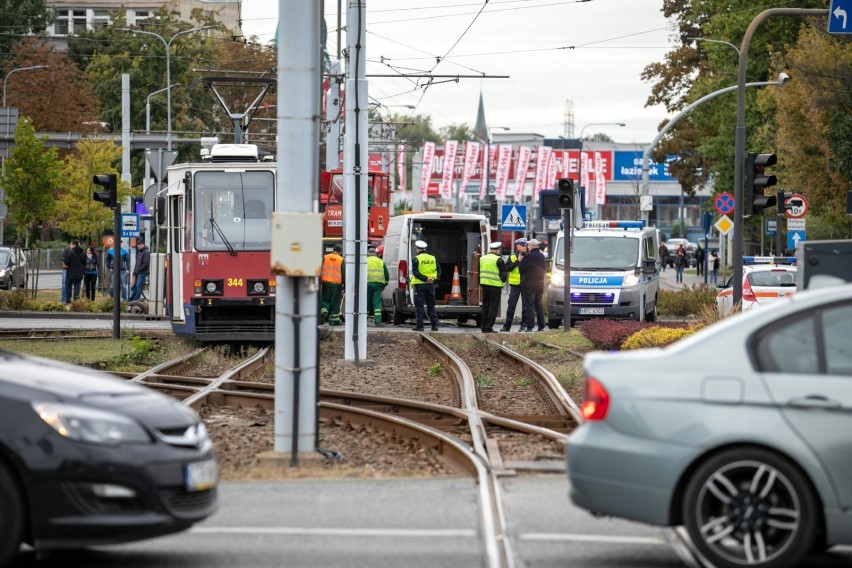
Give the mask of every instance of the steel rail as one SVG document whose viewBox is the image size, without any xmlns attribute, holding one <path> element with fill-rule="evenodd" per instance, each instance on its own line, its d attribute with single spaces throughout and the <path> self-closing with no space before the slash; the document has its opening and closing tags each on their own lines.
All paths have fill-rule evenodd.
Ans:
<svg viewBox="0 0 852 568">
<path fill-rule="evenodd" d="M 156 375 L 167 374 L 188 364 L 194 358 L 199 355 L 207 349 L 206 346 L 195 350 L 189 353 L 181 355 L 174 359 L 165 362 L 137 375 L 135 378 L 131 379 L 132 382 L 146 382 L 150 376 Z"/>
<path fill-rule="evenodd" d="M 262 366 L 266 361 L 271 351 L 271 347 L 267 346 L 259 350 L 257 354 L 230 369 L 217 378 L 210 382 L 207 386 L 183 400 L 183 404 L 198 410 L 208 396 L 213 392 L 217 390 L 226 382 L 240 379 L 252 373 Z"/>
<path fill-rule="evenodd" d="M 448 363 L 459 384 L 464 408 L 468 413 L 468 421 L 473 443 L 473 449 L 487 467 L 477 470 L 483 541 L 488 567 L 501 567 L 514 568 L 516 563 L 515 556 L 508 533 L 508 524 L 503 506 L 502 491 L 487 450 L 485 425 L 478 407 L 474 381 L 470 370 L 462 359 L 441 343 L 424 333 L 419 333 L 422 342 L 439 358 Z"/>
<path fill-rule="evenodd" d="M 570 417 L 578 425 L 582 423 L 582 416 L 579 408 L 552 373 L 538 363 L 506 346 L 485 338 L 486 342 L 499 348 L 501 355 L 531 369 L 548 396 L 553 402 L 560 414 Z"/>
</svg>

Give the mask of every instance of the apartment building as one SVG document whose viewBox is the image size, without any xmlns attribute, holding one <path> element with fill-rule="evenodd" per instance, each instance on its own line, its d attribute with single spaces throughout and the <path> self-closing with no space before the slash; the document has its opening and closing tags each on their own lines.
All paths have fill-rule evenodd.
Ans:
<svg viewBox="0 0 852 568">
<path fill-rule="evenodd" d="M 138 25 L 146 19 L 151 17 L 165 4 L 180 12 L 180 19 L 188 20 L 193 9 L 202 8 L 206 14 L 212 14 L 229 29 L 238 29 L 239 9 L 239 0 L 173 0 L 166 2 L 155 0 L 47 0 L 45 4 L 56 12 L 56 22 L 49 26 L 47 32 L 60 49 L 66 45 L 63 37 L 104 27 L 111 23 L 110 14 L 124 6 L 126 10 L 128 25 Z"/>
</svg>

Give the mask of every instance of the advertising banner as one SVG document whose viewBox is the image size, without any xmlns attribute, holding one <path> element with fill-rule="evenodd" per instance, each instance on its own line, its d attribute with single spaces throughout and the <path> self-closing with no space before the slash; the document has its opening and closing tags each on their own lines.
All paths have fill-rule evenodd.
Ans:
<svg viewBox="0 0 852 568">
<path fill-rule="evenodd" d="M 422 197 L 425 203 L 428 197 L 428 190 L 432 175 L 432 167 L 435 155 L 435 142 L 424 142 L 423 150 L 422 154 L 423 156 L 422 183 L 421 187 Z"/>
<path fill-rule="evenodd" d="M 439 187 L 440 194 L 443 199 L 452 199 L 453 195 L 452 186 L 455 171 L 458 142 L 454 140 L 447 140 L 444 145 L 443 166 L 443 173 L 441 183 Z"/>
<path fill-rule="evenodd" d="M 512 146 L 508 145 L 499 145 L 496 177 L 495 184 L 495 191 L 497 199 L 501 200 L 505 199 L 512 160 Z"/>
<path fill-rule="evenodd" d="M 405 144 L 399 144 L 398 146 L 396 159 L 397 165 L 398 186 L 404 198 L 407 197 L 406 186 L 406 161 Z"/>
<path fill-rule="evenodd" d="M 467 185 L 475 173 L 480 151 L 480 143 L 469 141 L 465 143 L 464 160 L 464 165 L 461 185 L 459 190 L 462 195 L 464 193 Z"/>
<path fill-rule="evenodd" d="M 532 150 L 528 147 L 519 147 L 517 165 L 515 176 L 515 191 L 514 198 L 515 202 L 521 202 L 523 195 L 524 185 L 526 181 L 527 175 L 532 154 Z"/>
</svg>

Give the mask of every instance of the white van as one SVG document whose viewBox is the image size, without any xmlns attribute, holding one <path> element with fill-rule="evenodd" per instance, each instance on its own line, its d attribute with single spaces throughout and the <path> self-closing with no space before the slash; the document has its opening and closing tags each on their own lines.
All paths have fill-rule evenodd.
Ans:
<svg viewBox="0 0 852 568">
<path fill-rule="evenodd" d="M 644 321 L 656 321 L 659 291 L 660 261 L 658 257 L 659 243 L 659 230 L 645 227 L 644 221 L 589 221 L 582 228 L 574 229 L 570 257 L 570 285 L 571 321 L 600 318 L 641 320 L 644 309 Z M 555 243 L 551 281 L 547 293 L 548 325 L 552 328 L 560 327 L 564 314 L 565 245 L 564 231 L 560 230 Z"/>
<path fill-rule="evenodd" d="M 456 319 L 460 324 L 472 319 L 479 323 L 481 311 L 478 277 L 478 259 L 482 251 L 488 251 L 490 236 L 488 222 L 485 216 L 474 214 L 424 212 L 391 216 L 383 243 L 384 247 L 383 258 L 388 267 L 390 280 L 382 295 L 383 316 L 387 317 L 396 325 L 400 325 L 407 319 L 415 316 L 413 289 L 409 282 L 412 259 L 415 255 L 414 243 L 418 240 L 424 240 L 428 246 L 427 252 L 435 257 L 441 268 L 440 280 L 436 282 L 436 308 L 439 319 Z M 459 279 L 457 291 L 453 291 L 453 278 L 457 268 Z"/>
</svg>

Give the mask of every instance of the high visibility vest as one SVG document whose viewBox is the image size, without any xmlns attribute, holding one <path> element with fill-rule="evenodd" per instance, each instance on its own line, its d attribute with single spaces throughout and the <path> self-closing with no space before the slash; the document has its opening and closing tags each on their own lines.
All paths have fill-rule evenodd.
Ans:
<svg viewBox="0 0 852 568">
<path fill-rule="evenodd" d="M 373 283 L 386 284 L 385 273 L 384 271 L 385 267 L 383 260 L 377 256 L 367 256 L 367 283 Z"/>
<path fill-rule="evenodd" d="M 342 284 L 342 272 L 341 268 L 343 263 L 343 257 L 336 253 L 330 253 L 324 256 L 321 274 L 321 281 L 323 282 L 335 284 Z"/>
<path fill-rule="evenodd" d="M 485 286 L 502 287 L 503 283 L 501 279 L 497 261 L 500 260 L 500 256 L 492 253 L 482 256 L 479 263 L 480 269 L 480 285 Z"/>
<path fill-rule="evenodd" d="M 434 256 L 427 253 L 419 253 L 416 257 L 418 261 L 418 270 L 425 278 L 437 278 L 437 262 Z M 418 278 L 412 274 L 411 279 L 411 284 L 425 284 L 427 282 Z"/>
<path fill-rule="evenodd" d="M 511 285 L 520 285 L 521 280 L 521 276 L 518 265 L 515 265 L 513 269 L 509 272 L 508 279 L 508 283 Z M 517 262 L 517 256 L 513 254 L 510 257 L 510 262 L 513 263 Z"/>
</svg>

